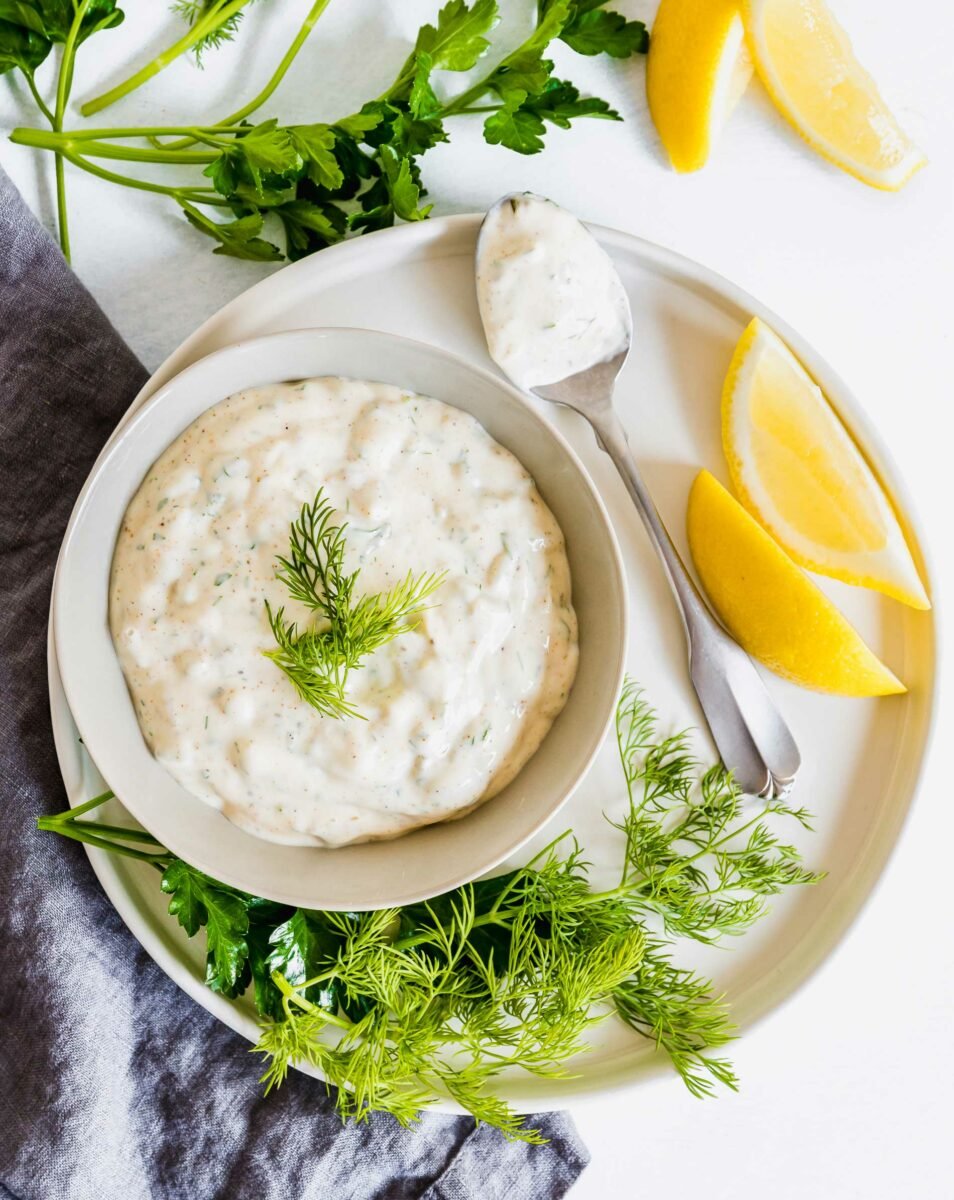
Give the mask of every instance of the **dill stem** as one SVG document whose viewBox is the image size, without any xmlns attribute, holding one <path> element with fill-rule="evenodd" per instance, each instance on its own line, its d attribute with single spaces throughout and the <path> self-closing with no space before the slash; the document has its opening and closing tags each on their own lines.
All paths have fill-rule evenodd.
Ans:
<svg viewBox="0 0 954 1200">
<path fill-rule="evenodd" d="M 764 818 L 768 810 L 767 808 L 756 814 L 750 819 L 741 825 L 734 828 L 724 835 L 681 861 L 680 866 L 690 864 L 720 848 L 729 842 L 734 840 Z"/>
<path fill-rule="evenodd" d="M 193 24 L 183 36 L 124 81 L 82 105 L 80 111 L 85 116 L 92 116 L 138 88 L 163 70 L 178 58 L 243 10 L 250 0 L 230 0 L 224 4 L 219 3 Z"/>
<path fill-rule="evenodd" d="M 305 989 L 312 985 L 310 981 L 297 985 L 292 985 L 280 971 L 273 971 L 271 975 L 272 981 L 282 993 L 283 999 L 282 1003 L 287 1016 L 291 1017 L 290 1005 L 295 1004 L 310 1015 L 317 1017 L 329 1024 L 346 1031 L 353 1028 L 353 1022 L 344 1017 L 332 1013 L 314 1004 L 305 997 L 303 993 Z"/>
</svg>

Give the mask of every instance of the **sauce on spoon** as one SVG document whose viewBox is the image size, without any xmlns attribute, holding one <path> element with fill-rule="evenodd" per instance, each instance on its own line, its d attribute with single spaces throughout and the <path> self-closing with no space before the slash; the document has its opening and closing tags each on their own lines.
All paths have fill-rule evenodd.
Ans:
<svg viewBox="0 0 954 1200">
<path fill-rule="evenodd" d="M 490 354 L 508 377 L 525 389 L 556 382 L 616 355 L 628 345 L 631 327 L 628 300 L 611 260 L 577 218 L 544 198 L 529 193 L 514 196 L 492 209 L 482 228 L 477 275 L 478 300 Z"/>
</svg>

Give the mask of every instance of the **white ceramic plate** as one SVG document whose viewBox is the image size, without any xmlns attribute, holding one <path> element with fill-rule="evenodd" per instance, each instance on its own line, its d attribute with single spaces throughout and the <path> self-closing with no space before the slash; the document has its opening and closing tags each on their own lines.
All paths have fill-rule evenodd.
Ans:
<svg viewBox="0 0 954 1200">
<path fill-rule="evenodd" d="M 52 597 L 53 627 L 62 682 L 83 742 L 112 789 L 135 818 L 165 846 L 211 876 L 255 895 L 303 908 L 353 910 L 403 906 L 448 891 L 490 870 L 517 850 L 555 814 L 585 775 L 611 723 L 624 669 L 627 617 L 625 570 L 604 506 L 571 448 L 517 391 L 498 377 L 442 350 L 387 333 L 335 328 L 289 331 L 246 340 L 210 354 L 182 371 L 151 397 L 108 441 L 78 498 L 63 542 Z M 502 792 L 466 816 L 417 829 L 394 841 L 375 841 L 332 849 L 267 842 L 254 837 L 190 794 L 151 754 L 143 738 L 106 619 L 114 547 L 127 507 L 162 451 L 212 405 L 238 392 L 269 383 L 328 375 L 365 376 L 453 404 L 477 418 L 485 430 L 516 455 L 531 474 L 565 535 L 580 637 L 579 667 L 568 701 L 532 758 Z"/>
<path fill-rule="evenodd" d="M 935 670 L 935 619 L 873 594 L 823 580 L 823 586 L 910 689 L 906 696 L 866 702 L 805 693 L 772 677 L 767 681 L 796 734 L 804 758 L 797 798 L 817 815 L 815 833 L 792 833 L 811 865 L 829 870 L 824 884 L 777 900 L 772 915 L 726 950 L 679 946 L 680 962 L 710 973 L 743 1030 L 787 1000 L 834 948 L 869 896 L 890 854 L 914 794 L 931 725 Z M 664 518 L 683 551 L 685 505 L 689 483 L 702 464 L 726 480 L 720 442 L 719 395 L 734 345 L 752 314 L 764 318 L 787 341 L 829 395 L 893 497 L 923 568 L 913 514 L 888 454 L 840 378 L 783 321 L 741 290 L 691 261 L 622 233 L 593 229 L 617 265 L 631 300 L 635 325 L 634 349 L 617 390 L 617 404 Z M 261 333 L 310 325 L 359 325 L 415 336 L 488 366 L 474 295 L 472 262 L 479 217 L 462 216 L 424 222 L 342 244 L 280 271 L 225 307 L 171 356 L 144 388 L 133 409 L 181 368 L 220 346 Z M 611 514 L 627 565 L 631 610 L 629 670 L 645 687 L 668 729 L 701 722 L 686 675 L 683 635 L 662 576 L 621 483 L 578 417 L 541 406 L 583 458 Z M 224 1001 L 203 987 L 201 956 L 166 916 L 153 871 L 93 851 L 90 856 L 108 894 L 145 948 L 191 996 L 245 1036 L 256 1036 L 251 1006 Z M 598 1027 L 593 1050 L 579 1061 L 577 1079 L 557 1083 L 516 1074 L 501 1081 L 500 1092 L 523 1112 L 566 1106 L 578 1097 L 644 1082 L 666 1069 L 664 1059 L 622 1026 L 611 1020 Z M 619 858 L 619 838 L 600 817 L 622 808 L 622 779 L 610 740 L 575 795 L 543 837 L 572 826 L 589 854 L 597 881 L 612 879 Z M 51 653 L 50 676 L 54 732 L 67 789 L 74 805 L 96 793 L 102 783 L 79 744 Z M 713 754 L 700 736 L 700 753 Z"/>
</svg>

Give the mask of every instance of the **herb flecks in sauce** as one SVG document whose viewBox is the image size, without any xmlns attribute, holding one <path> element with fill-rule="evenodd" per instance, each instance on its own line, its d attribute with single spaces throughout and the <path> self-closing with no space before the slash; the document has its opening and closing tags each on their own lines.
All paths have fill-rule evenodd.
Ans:
<svg viewBox="0 0 954 1200">
<path fill-rule="evenodd" d="M 565 703 L 577 663 L 577 629 L 563 536 L 525 469 L 465 411 L 385 384 L 327 378 L 250 389 L 212 407 L 162 454 L 129 507 L 116 545 L 109 614 L 114 640 L 151 752 L 182 786 L 251 833 L 282 843 L 334 845 L 395 835 L 457 815 L 501 791 L 534 752 Z M 342 609 L 352 614 L 345 626 L 346 703 L 367 720 L 321 720 L 289 679 L 262 651 L 283 652 L 308 687 L 325 679 L 324 701 L 342 698 L 326 636 L 332 622 L 306 590 L 297 598 L 276 575 L 277 556 L 287 557 L 296 583 L 307 546 L 289 547 L 289 523 L 321 486 L 334 527 L 348 522 L 338 576 L 361 575 Z M 447 573 L 432 602 L 417 591 L 418 576 L 433 577 Z M 396 619 L 417 627 L 381 643 Z M 472 470 L 462 475 L 452 466 L 465 451 Z M 354 671 L 355 650 L 372 648 Z M 265 602 L 282 618 L 271 628 Z"/>
</svg>

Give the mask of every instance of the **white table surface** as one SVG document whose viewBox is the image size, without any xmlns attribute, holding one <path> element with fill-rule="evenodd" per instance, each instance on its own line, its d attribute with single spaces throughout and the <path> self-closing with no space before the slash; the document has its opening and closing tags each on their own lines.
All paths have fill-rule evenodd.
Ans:
<svg viewBox="0 0 954 1200">
<path fill-rule="evenodd" d="M 436 214 L 483 209 L 504 191 L 527 188 L 547 194 L 587 218 L 638 234 L 689 255 L 734 279 L 788 319 L 829 359 L 869 409 L 906 476 L 928 532 L 937 592 L 949 595 L 954 573 L 951 539 L 951 345 L 954 202 L 954 15 L 942 0 L 831 0 L 899 118 L 926 149 L 932 163 L 898 196 L 871 191 L 809 154 L 754 84 L 730 124 L 714 162 L 698 175 L 678 178 L 665 164 L 645 108 L 644 61 L 586 60 L 558 47 L 560 70 L 619 108 L 627 124 L 581 123 L 571 133 L 551 132 L 544 154 L 528 159 L 482 143 L 477 125 L 452 128 L 453 143 L 428 153 L 424 166 Z M 733 1047 L 743 1090 L 711 1102 L 694 1101 L 676 1080 L 578 1109 L 575 1118 L 594 1158 L 572 1195 L 582 1200 L 649 1193 L 740 1200 L 954 1197 L 950 1142 L 954 1070 L 951 848 L 954 843 L 954 800 L 949 783 L 947 713 L 941 710 L 931 761 L 901 843 L 874 898 L 839 951 L 793 1001 Z M 222 259 L 165 201 L 69 173 L 74 267 L 148 367 L 154 368 L 202 319 L 275 267 Z M 437 8 L 436 0 L 407 0 L 391 6 L 368 0 L 334 0 L 280 93 L 264 110 L 288 120 L 331 120 L 384 90 L 406 52 L 407 38 Z M 239 42 L 209 57 L 204 72 L 183 59 L 97 124 L 171 123 L 215 118 L 261 86 L 310 0 L 274 0 L 256 7 Z M 162 5 L 129 0 L 126 26 L 100 36 L 79 60 L 74 94 L 80 99 L 121 77 L 118 68 L 164 45 L 174 24 Z M 52 162 L 4 142 L 1 159 L 42 219 L 52 225 Z M 0 79 L 0 129 L 35 121 L 24 95 Z M 495 43 L 503 48 L 531 18 L 529 0 L 504 0 L 508 14 Z M 656 0 L 619 0 L 618 9 L 649 21 Z"/>
</svg>

